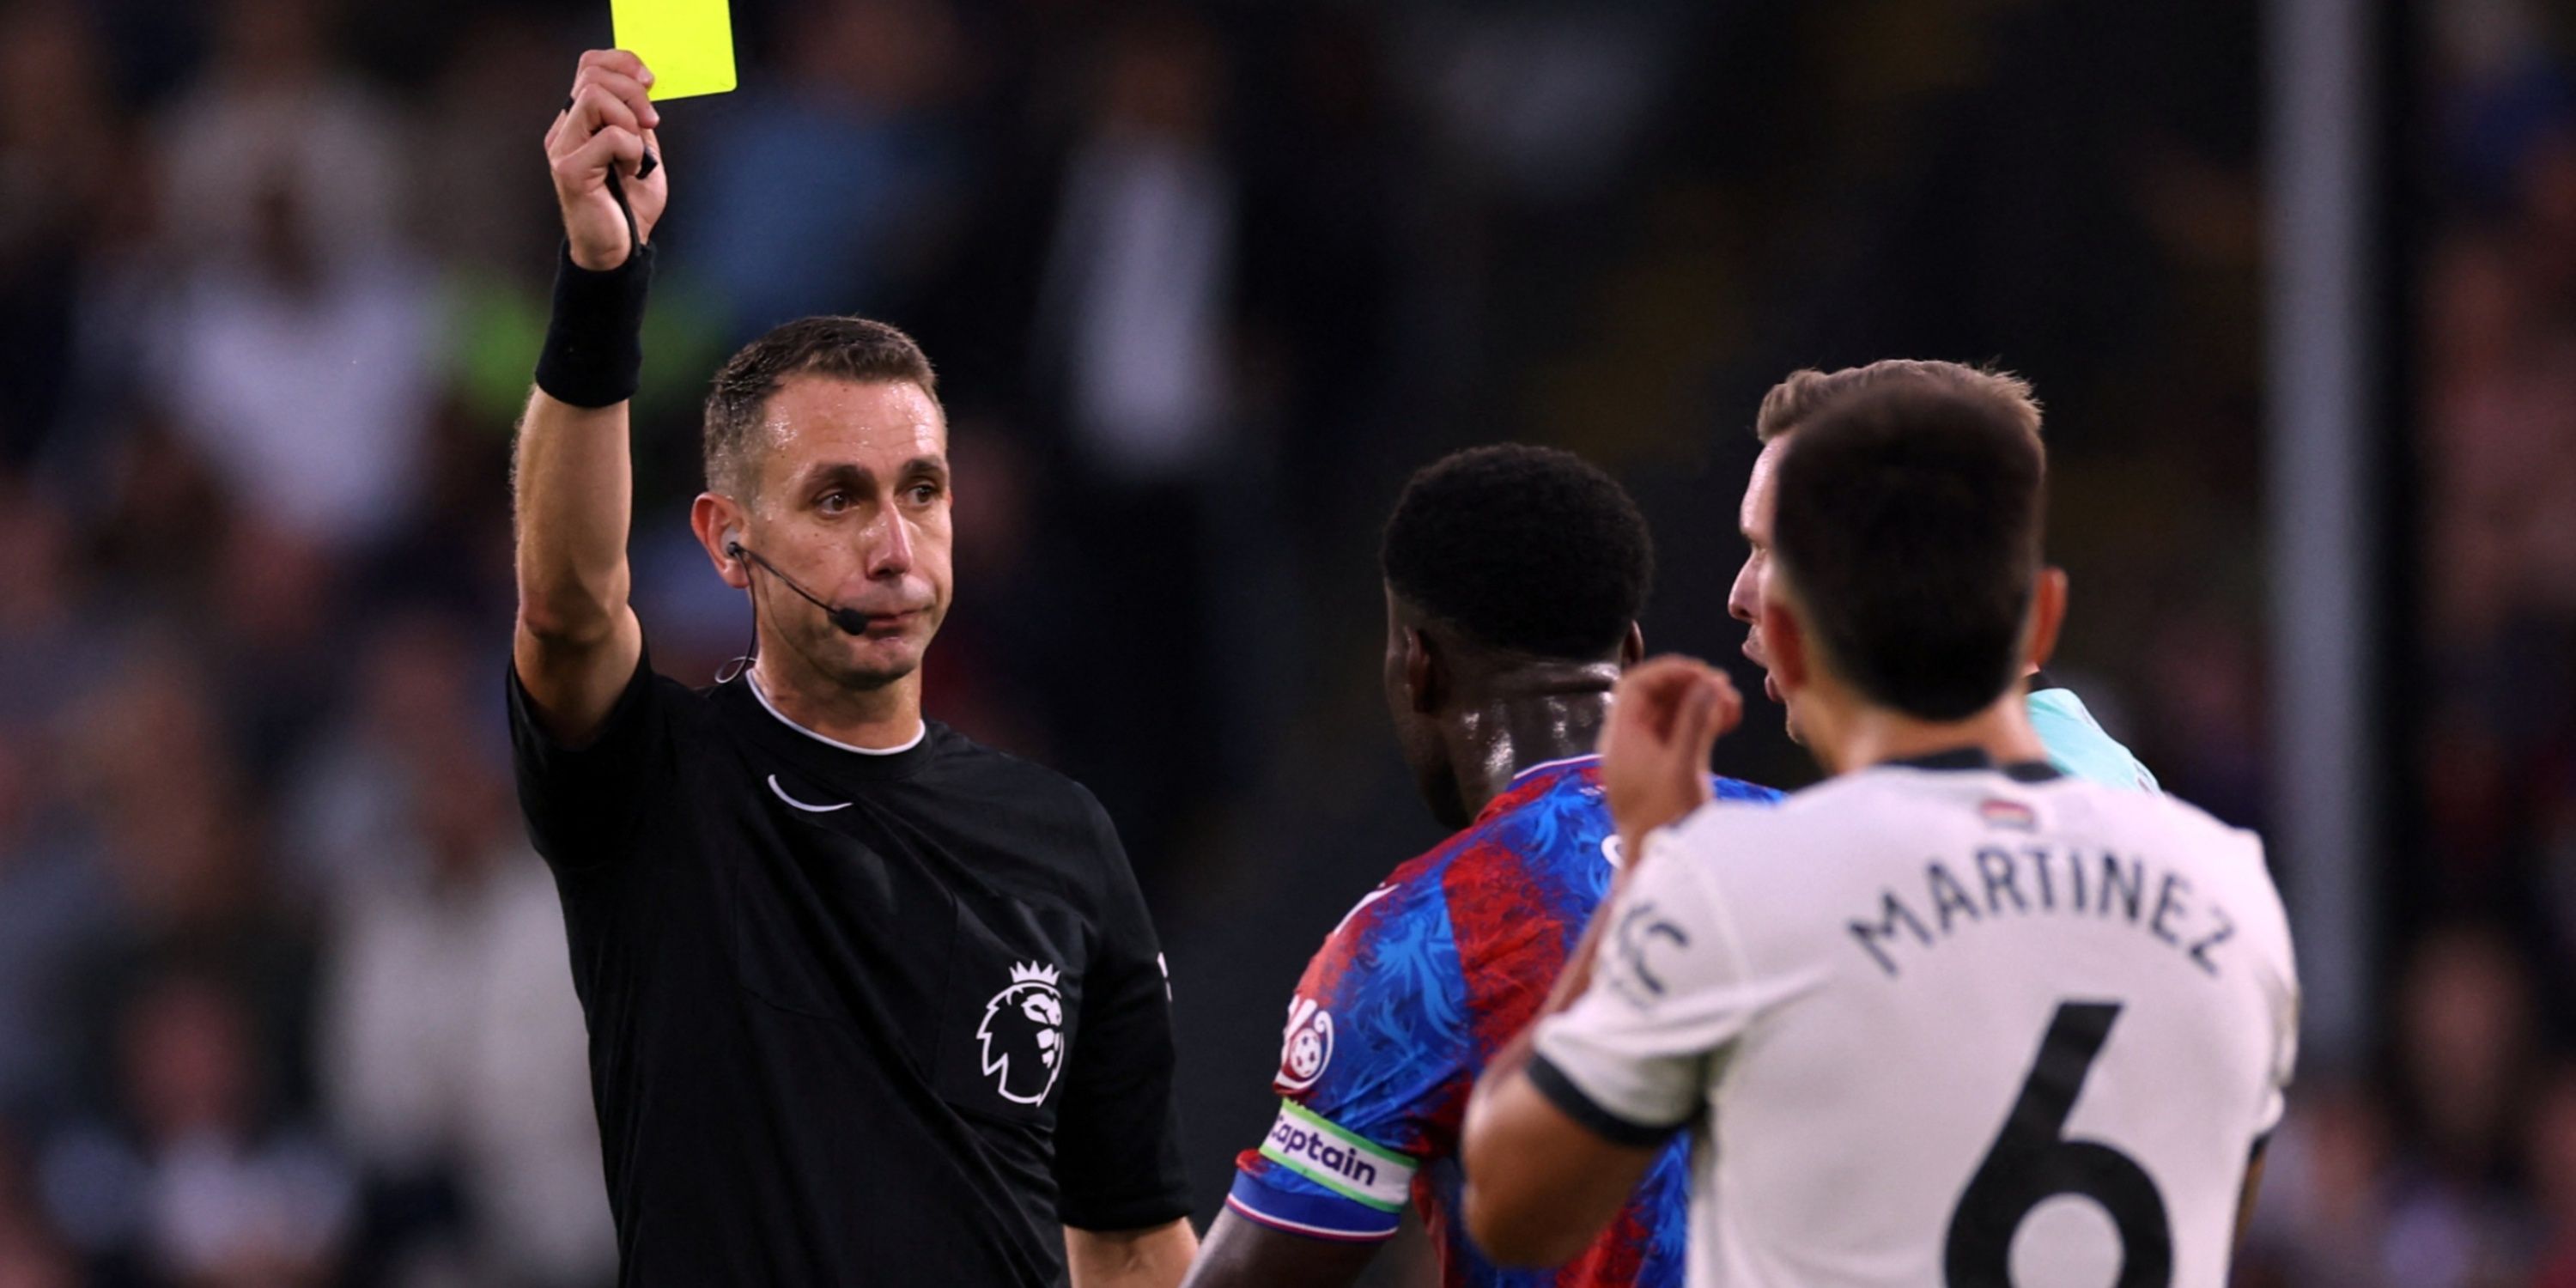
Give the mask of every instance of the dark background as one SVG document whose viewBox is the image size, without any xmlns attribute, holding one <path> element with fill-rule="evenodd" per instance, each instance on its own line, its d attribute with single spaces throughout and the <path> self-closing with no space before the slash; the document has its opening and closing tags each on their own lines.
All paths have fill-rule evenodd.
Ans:
<svg viewBox="0 0 2576 1288">
<path fill-rule="evenodd" d="M 2058 673 L 2181 795 L 2236 823 L 2265 826 L 2286 773 L 2268 728 L 2263 146 L 2264 65 L 2260 7 L 2232 0 L 1092 4 L 1065 0 L 740 0 L 741 93 L 666 107 L 673 191 L 637 415 L 636 600 L 662 667 L 702 683 L 749 630 L 685 531 L 703 382 L 733 345 L 800 312 L 859 311 L 912 329 L 941 368 L 958 472 L 958 607 L 929 664 L 931 714 L 1090 783 L 1125 831 L 1170 950 L 1203 1212 L 1267 1120 L 1279 1024 L 1299 966 L 1348 904 L 1438 833 L 1409 792 L 1378 699 L 1377 529 L 1405 473 L 1453 447 L 1508 438 L 1569 446 L 1619 473 L 1649 508 L 1662 546 L 1649 643 L 1736 662 L 1734 522 L 1759 395 L 1790 369 L 1902 355 L 1999 362 L 2037 383 L 2055 464 L 2052 551 L 2076 582 Z M 518 830 L 499 719 L 510 618 L 507 442 L 542 328 L 555 228 L 539 143 L 581 48 L 609 42 L 604 6 L 532 0 L 0 0 L 0 1285 L 591 1285 L 609 1270 L 579 1031 L 549 884 Z M 2427 0 L 2382 7 L 2390 108 L 2374 121 L 2390 327 L 2370 426 L 2389 451 L 2372 489 L 2386 670 L 2373 687 L 2392 772 L 2376 799 L 2371 1032 L 2303 1068 L 2242 1282 L 2344 1288 L 2576 1284 L 2576 1066 L 2565 1062 L 2576 916 L 2576 110 L 2564 3 Z M 1718 768 L 1787 787 L 1814 773 L 1760 701 Z"/>
</svg>

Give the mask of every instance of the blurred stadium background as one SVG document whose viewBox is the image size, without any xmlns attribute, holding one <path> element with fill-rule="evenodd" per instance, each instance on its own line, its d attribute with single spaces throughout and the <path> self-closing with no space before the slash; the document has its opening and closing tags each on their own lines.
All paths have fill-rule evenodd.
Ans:
<svg viewBox="0 0 2576 1288">
<path fill-rule="evenodd" d="M 1574 447 L 1622 474 L 1659 525 L 1653 645 L 1736 660 L 1723 605 L 1754 403 L 1788 369 L 1900 355 L 2000 361 L 2037 381 L 2057 467 L 2053 546 L 2077 588 L 2060 670 L 2178 794 L 2273 836 L 2311 987 L 2310 1047 L 2240 1282 L 2289 1288 L 2576 1286 L 2576 321 L 2576 10 L 2557 0 L 1762 0 L 1109 4 L 1065 0 L 738 0 L 744 91 L 668 109 L 674 195 L 638 413 L 637 599 L 662 666 L 699 681 L 743 645 L 748 620 L 686 536 L 698 392 L 723 353 L 770 322 L 808 311 L 861 311 L 913 329 L 942 367 L 959 467 L 959 605 L 929 667 L 934 715 L 1085 779 L 1122 823 L 1170 947 L 1203 1209 L 1266 1121 L 1280 1015 L 1302 960 L 1351 900 L 1436 834 L 1406 786 L 1378 704 L 1375 529 L 1405 472 L 1453 446 L 1511 437 Z M 601 1285 L 611 1269 L 579 1032 L 550 885 L 514 814 L 498 701 L 510 618 L 506 446 L 542 326 L 555 229 L 538 143 L 581 47 L 608 43 L 605 4 L 552 0 L 0 0 L 0 1286 Z M 1720 767 L 1787 786 L 1813 774 L 1761 703 Z"/>
</svg>

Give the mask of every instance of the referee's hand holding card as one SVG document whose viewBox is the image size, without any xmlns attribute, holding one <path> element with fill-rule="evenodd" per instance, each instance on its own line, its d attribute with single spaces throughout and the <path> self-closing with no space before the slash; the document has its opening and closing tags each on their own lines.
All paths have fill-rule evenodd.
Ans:
<svg viewBox="0 0 2576 1288">
<path fill-rule="evenodd" d="M 984 748 L 922 713 L 921 666 L 953 596 L 949 432 L 929 359 L 898 329 L 856 317 L 799 318 L 753 341 L 715 375 L 702 430 L 707 486 L 686 517 L 716 576 L 748 597 L 754 646 L 703 689 L 656 674 L 629 593 L 629 404 L 642 366 L 641 324 L 668 188 L 649 67 L 627 51 L 589 52 L 544 142 L 566 230 L 550 325 L 516 452 L 519 609 L 507 692 L 520 799 L 535 843 L 558 879 L 587 1028 L 623 1285 L 1174 1285 L 1194 1250 L 1175 1107 L 1169 990 L 1154 932 L 1111 821 L 1087 790 L 1047 769 Z"/>
<path fill-rule="evenodd" d="M 594 271 L 606 271 L 623 262 L 637 237 L 648 239 L 669 197 L 668 175 L 661 168 L 660 145 L 655 131 L 660 115 L 648 96 L 654 76 L 634 54 L 619 49 L 584 53 L 570 96 L 546 135 L 546 149 L 574 263 Z"/>
</svg>

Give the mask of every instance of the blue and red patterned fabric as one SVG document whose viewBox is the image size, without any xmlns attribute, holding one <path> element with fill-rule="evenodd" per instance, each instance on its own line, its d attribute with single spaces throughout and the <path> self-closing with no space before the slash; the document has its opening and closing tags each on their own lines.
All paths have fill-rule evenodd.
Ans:
<svg viewBox="0 0 2576 1288">
<path fill-rule="evenodd" d="M 1461 1181 L 1455 1153 L 1466 1099 L 1485 1062 L 1533 1018 L 1610 886 L 1619 843 L 1600 788 L 1597 756 L 1526 769 L 1467 829 L 1397 869 L 1353 908 L 1311 961 L 1292 1001 L 1275 1088 L 1284 1098 L 1279 1118 L 1261 1148 L 1242 1153 L 1227 1205 L 1248 1219 L 1310 1237 L 1371 1242 L 1394 1234 L 1406 1201 L 1418 1208 L 1439 1248 L 1444 1285 L 1570 1288 L 1683 1283 L 1688 1139 L 1671 1142 L 1610 1230 L 1574 1262 L 1546 1271 L 1503 1271 L 1483 1260 L 1457 1220 Z M 1772 802 L 1779 792 L 1720 777 L 1712 782 L 1722 800 Z"/>
</svg>

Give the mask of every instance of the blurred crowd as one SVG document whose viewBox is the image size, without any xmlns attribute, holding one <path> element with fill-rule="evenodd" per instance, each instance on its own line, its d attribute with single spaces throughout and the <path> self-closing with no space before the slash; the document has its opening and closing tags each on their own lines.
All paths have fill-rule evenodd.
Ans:
<svg viewBox="0 0 2576 1288">
<path fill-rule="evenodd" d="M 1082 778 L 1116 815 L 1171 946 L 1198 1180 L 1210 1203 L 1266 1115 L 1278 1014 L 1299 964 L 1352 898 L 1434 836 L 1395 764 L 1376 694 L 1375 529 L 1405 472 L 1456 445 L 1513 437 L 1574 446 L 1630 480 L 1665 543 L 1651 642 L 1731 660 L 1742 633 L 1722 611 L 1754 403 L 1789 368 L 1904 354 L 2006 362 L 2039 382 L 2056 459 L 2056 550 L 2078 579 L 2063 671 L 2172 788 L 2238 823 L 2263 822 L 2255 27 L 2235 0 L 1645 3 L 1077 3 L 1072 0 L 737 0 L 743 89 L 667 106 L 663 143 L 674 181 L 636 418 L 635 596 L 661 669 L 700 682 L 745 645 L 749 621 L 678 519 L 697 480 L 696 402 L 721 356 L 771 323 L 812 311 L 866 312 L 912 329 L 941 368 L 959 479 L 958 607 L 928 667 L 933 715 Z M 555 233 L 538 142 L 582 47 L 608 43 L 606 6 L 581 0 L 0 0 L 0 781 L 0 1288 L 585 1287 L 612 1269 L 580 1029 L 553 892 L 517 821 L 498 703 L 510 615 L 507 442 L 542 330 Z M 2576 1075 L 2564 989 L 2576 944 L 2576 46 L 2536 3 L 2441 0 L 2425 110 L 2418 448 L 2421 852 L 2402 856 L 2383 1061 L 2315 1066 L 2279 1140 L 2245 1282 L 2292 1288 L 2576 1286 Z M 1792 786 L 1814 771 L 1761 712 L 1720 751 L 1727 771 Z"/>
<path fill-rule="evenodd" d="M 2408 471 L 2421 534 L 2405 561 L 2420 595 L 2406 686 L 2421 705 L 2397 720 L 2420 735 L 2400 763 L 2421 801 L 2396 873 L 2386 1054 L 2374 1064 L 2314 1071 L 2281 1135 L 2255 1237 L 2254 1280 L 2263 1284 L 2457 1288 L 2576 1285 L 2576 1011 L 2565 983 L 2576 976 L 2576 17 L 2562 7 L 2459 0 L 2427 7 L 2417 206 L 2415 431 Z"/>
<path fill-rule="evenodd" d="M 10 674 L 0 709 L 0 1285 L 594 1284 L 612 1259 L 584 1078 L 584 1047 L 550 886 L 520 837 L 494 721 L 495 620 L 507 620 L 501 432 L 459 397 L 461 272 L 418 234 L 485 211 L 442 213 L 415 165 L 420 125 L 347 66 L 324 7 L 287 1 L 179 9 L 32 3 L 0 10 L 0 329 L 0 525 L 0 662 Z"/>
</svg>

